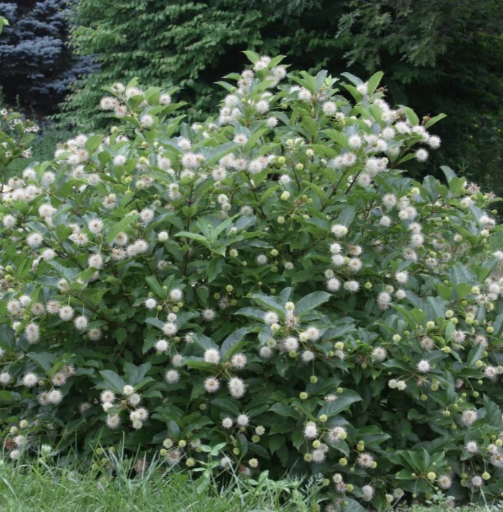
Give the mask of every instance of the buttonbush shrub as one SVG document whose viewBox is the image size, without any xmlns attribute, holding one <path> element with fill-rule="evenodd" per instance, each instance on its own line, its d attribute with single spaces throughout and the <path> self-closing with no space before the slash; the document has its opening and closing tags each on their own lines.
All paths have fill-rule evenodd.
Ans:
<svg viewBox="0 0 503 512">
<path fill-rule="evenodd" d="M 441 117 L 419 119 L 411 109 L 387 105 L 378 72 L 366 82 L 346 73 L 339 80 L 327 74 L 289 73 L 280 56 L 272 59 L 247 52 L 252 66 L 219 82 L 229 92 L 214 119 L 188 127 L 177 114 L 172 91 L 115 83 L 100 104 L 120 121 L 106 134 L 80 135 L 59 146 L 52 161 L 37 163 L 7 180 L 0 208 L 2 228 L 0 327 L 0 417 L 4 446 L 13 460 L 39 453 L 77 453 L 82 458 L 122 444 L 127 453 L 147 459 L 157 453 L 174 469 L 203 475 L 231 471 L 244 476 L 267 470 L 277 478 L 286 472 L 323 475 L 325 510 L 362 510 L 361 504 L 383 511 L 405 497 L 427 498 L 440 489 L 459 499 L 495 499 L 503 487 L 502 364 L 502 282 L 494 273 L 503 252 L 489 250 L 490 235 L 501 230 L 488 211 L 495 199 L 445 167 L 446 181 L 414 181 L 405 175 L 408 160 L 425 161 L 441 141 L 429 131 Z"/>
</svg>

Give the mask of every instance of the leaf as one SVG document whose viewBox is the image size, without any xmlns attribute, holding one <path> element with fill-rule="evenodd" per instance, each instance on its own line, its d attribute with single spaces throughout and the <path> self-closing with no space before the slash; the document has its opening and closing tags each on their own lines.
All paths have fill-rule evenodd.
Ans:
<svg viewBox="0 0 503 512">
<path fill-rule="evenodd" d="M 261 305 L 268 309 L 270 309 L 283 316 L 285 312 L 284 305 L 277 297 L 270 296 L 260 293 L 251 294 L 251 298 L 257 302 Z"/>
<path fill-rule="evenodd" d="M 318 414 L 318 419 L 321 415 L 325 415 L 329 417 L 335 416 L 341 412 L 346 410 L 354 403 L 362 400 L 361 396 L 354 391 L 350 390 L 345 390 L 342 395 L 337 395 L 338 397 L 335 401 L 325 404 L 320 410 Z"/>
<path fill-rule="evenodd" d="M 320 305 L 328 301 L 332 296 L 330 293 L 324 292 L 314 292 L 304 297 L 296 304 L 295 309 L 295 314 L 300 315 L 319 306 Z"/>
<path fill-rule="evenodd" d="M 125 383 L 123 379 L 112 370 L 100 370 L 100 374 L 111 389 L 113 391 L 117 393 L 122 393 Z"/>
<path fill-rule="evenodd" d="M 242 315 L 247 317 L 248 318 L 252 318 L 261 322 L 265 321 L 264 320 L 264 312 L 261 310 L 255 308 L 247 307 L 239 310 L 234 314 L 238 315 Z"/>
<path fill-rule="evenodd" d="M 31 352 L 26 355 L 34 361 L 47 373 L 49 372 L 52 366 L 55 359 L 54 355 L 46 352 L 42 353 L 37 353 Z"/>
<path fill-rule="evenodd" d="M 167 294 L 167 290 L 164 290 L 163 288 L 158 281 L 156 277 L 157 276 L 149 276 L 145 278 L 145 280 L 156 295 L 159 297 L 165 298 Z"/>
<path fill-rule="evenodd" d="M 356 212 L 355 208 L 351 206 L 348 206 L 340 213 L 337 219 L 337 223 L 341 224 L 347 227 L 349 227 L 355 218 Z"/>
<path fill-rule="evenodd" d="M 374 74 L 368 81 L 368 93 L 369 95 L 373 93 L 377 88 L 384 74 L 383 72 L 379 71 Z"/>
<path fill-rule="evenodd" d="M 467 358 L 467 363 L 466 363 L 468 367 L 473 367 L 478 360 L 480 360 L 483 354 L 485 349 L 484 345 L 479 343 L 474 346 L 470 351 Z"/>
<path fill-rule="evenodd" d="M 286 441 L 286 437 L 279 435 L 275 435 L 277 436 L 271 436 L 269 439 L 269 450 L 273 453 L 279 449 L 284 445 Z"/>
<path fill-rule="evenodd" d="M 102 137 L 99 135 L 93 135 L 88 138 L 85 144 L 85 147 L 88 152 L 92 154 L 96 151 L 96 150 L 100 145 L 102 141 Z"/>
<path fill-rule="evenodd" d="M 240 409 L 237 404 L 236 401 L 229 398 L 216 398 L 211 400 L 211 404 L 221 411 L 236 417 L 240 414 Z"/>
<path fill-rule="evenodd" d="M 428 121 L 425 125 L 425 128 L 428 128 L 432 126 L 443 119 L 447 117 L 447 115 L 443 113 L 442 113 L 435 116 Z M 444 169 L 441 166 L 442 170 Z"/>
<path fill-rule="evenodd" d="M 216 343 L 210 338 L 202 334 L 198 333 L 193 333 L 192 336 L 193 341 L 200 347 L 205 350 L 210 349 L 217 349 L 218 351 L 218 347 Z"/>
<path fill-rule="evenodd" d="M 226 356 L 231 350 L 235 346 L 239 343 L 248 332 L 250 332 L 250 328 L 240 328 L 226 338 L 221 346 L 220 353 L 222 357 L 226 357 Z"/>
<path fill-rule="evenodd" d="M 111 244 L 117 235 L 121 232 L 125 230 L 129 225 L 133 223 L 139 218 L 139 214 L 131 214 L 126 216 L 126 217 L 116 224 L 109 230 L 106 238 L 108 243 Z"/>
</svg>

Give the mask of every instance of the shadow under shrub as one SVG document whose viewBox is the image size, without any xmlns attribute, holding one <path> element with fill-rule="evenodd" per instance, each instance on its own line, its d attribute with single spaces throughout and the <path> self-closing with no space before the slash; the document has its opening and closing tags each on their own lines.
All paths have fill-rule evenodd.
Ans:
<svg viewBox="0 0 503 512">
<path fill-rule="evenodd" d="M 490 235 L 501 230 L 486 211 L 495 199 L 445 168 L 446 185 L 430 177 L 419 183 L 403 175 L 408 160 L 424 162 L 441 141 L 428 131 L 442 116 L 422 121 L 407 107 L 392 108 L 383 100 L 379 72 L 366 82 L 346 73 L 341 86 L 353 99 L 348 101 L 328 72 L 289 74 L 280 61 L 247 52 L 253 67 L 220 82 L 229 92 L 213 121 L 187 126 L 168 91 L 114 83 L 100 106 L 120 118 L 109 134 L 78 135 L 57 149 L 54 160 L 35 164 L 9 179 L 0 209 L 2 215 L 0 364 L 2 438 L 12 460 L 37 452 L 42 442 L 63 456 L 73 447 L 85 458 L 98 447 L 115 447 L 123 440 L 130 453 L 160 454 L 169 465 L 198 474 L 210 458 L 215 471 L 232 470 L 245 476 L 267 470 L 276 478 L 286 472 L 324 474 L 327 510 L 362 510 L 358 502 L 385 510 L 405 496 L 428 498 L 440 488 L 458 499 L 496 499 L 503 485 L 502 362 L 500 334 L 502 325 L 501 282 L 490 277 L 503 253 L 489 249 Z"/>
</svg>

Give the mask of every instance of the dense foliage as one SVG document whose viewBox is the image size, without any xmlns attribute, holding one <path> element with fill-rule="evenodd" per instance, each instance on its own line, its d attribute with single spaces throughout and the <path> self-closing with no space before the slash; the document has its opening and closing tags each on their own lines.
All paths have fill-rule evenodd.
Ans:
<svg viewBox="0 0 503 512">
<path fill-rule="evenodd" d="M 38 114 L 53 113 L 58 105 L 69 91 L 69 85 L 74 82 L 83 74 L 87 73 L 93 69 L 88 57 L 75 57 L 68 44 L 69 27 L 66 12 L 67 0 L 25 0 L 17 3 L 4 2 L 0 4 L 0 16 L 8 20 L 9 24 L 0 37 L 0 66 L 2 70 L 0 77 L 0 86 L 7 102 L 12 105 L 19 101 L 25 113 L 35 109 Z"/>
<path fill-rule="evenodd" d="M 251 49 L 264 54 L 285 53 L 294 66 L 314 72 L 326 67 L 336 74 L 348 69 L 355 74 L 385 71 L 391 105 L 409 104 L 421 117 L 436 111 L 443 111 L 449 116 L 437 132 L 446 143 L 433 160 L 437 173 L 441 164 L 448 164 L 491 190 L 503 193 L 498 177 L 503 157 L 503 143 L 500 99 L 503 93 L 503 13 L 499 0 L 462 1 L 440 0 L 391 0 L 384 2 L 369 2 L 365 0 L 255 0 L 248 2 L 233 0 L 166 2 L 147 0 L 104 3 L 98 0 L 80 0 L 76 7 L 73 41 L 77 52 L 84 55 L 97 54 L 102 69 L 90 77 L 65 106 L 63 120 L 85 128 L 103 126 L 103 118 L 96 115 L 95 107 L 102 93 L 101 87 L 117 79 L 128 80 L 136 76 L 143 82 L 166 87 L 174 83 L 183 87 L 181 99 L 190 102 L 186 111 L 193 120 L 203 120 L 211 111 L 215 93 L 212 84 L 235 65 L 244 63 L 241 50 Z M 419 177 L 420 167 L 414 166 L 409 170 Z"/>
<path fill-rule="evenodd" d="M 410 108 L 392 109 L 383 98 L 379 72 L 366 82 L 345 73 L 341 89 L 328 72 L 289 74 L 280 61 L 248 52 L 253 67 L 220 82 L 228 92 L 213 123 L 184 125 L 169 91 L 115 83 L 100 106 L 120 119 L 107 135 L 79 135 L 57 149 L 54 160 L 36 164 L 10 179 L 0 207 L 2 227 L 0 325 L 0 418 L 4 445 L 13 460 L 38 452 L 65 455 L 72 447 L 85 458 L 100 446 L 117 448 L 123 441 L 126 451 L 148 461 L 157 451 L 169 465 L 209 480 L 212 472 L 234 471 L 244 476 L 267 469 L 276 477 L 288 472 L 324 474 L 326 510 L 361 509 L 356 499 L 382 510 L 406 496 L 426 497 L 439 488 L 458 498 L 494 499 L 503 486 L 503 436 L 501 382 L 502 281 L 491 275 L 503 252 L 488 253 L 488 239 L 500 229 L 486 211 L 494 199 L 446 168 L 447 186 L 430 177 L 419 183 L 403 175 L 408 162 L 424 162 L 441 141 L 428 130 L 443 116 L 421 121 Z"/>
</svg>

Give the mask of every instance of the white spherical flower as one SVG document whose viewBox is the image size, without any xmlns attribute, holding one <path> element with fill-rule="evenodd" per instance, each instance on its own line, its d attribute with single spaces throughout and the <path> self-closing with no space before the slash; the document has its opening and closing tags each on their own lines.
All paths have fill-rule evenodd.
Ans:
<svg viewBox="0 0 503 512">
<path fill-rule="evenodd" d="M 205 390 L 209 393 L 215 393 L 220 387 L 220 382 L 218 378 L 214 377 L 208 377 L 204 382 L 204 386 Z"/>
<path fill-rule="evenodd" d="M 241 369 L 245 367 L 247 362 L 247 358 L 244 354 L 238 353 L 240 354 L 236 354 L 232 357 L 231 362 L 232 366 L 237 369 Z"/>
<path fill-rule="evenodd" d="M 339 254 L 336 254 L 332 256 L 332 262 L 335 267 L 340 267 L 344 265 L 345 263 L 345 259 L 343 255 Z"/>
<path fill-rule="evenodd" d="M 366 501 L 371 501 L 374 495 L 374 489 L 373 487 L 369 485 L 366 485 L 362 487 L 363 499 Z"/>
<path fill-rule="evenodd" d="M 330 252 L 333 254 L 340 254 L 342 250 L 342 246 L 338 243 L 332 243 L 330 246 Z"/>
<path fill-rule="evenodd" d="M 261 100 L 256 103 L 255 107 L 257 111 L 257 112 L 262 113 L 262 114 L 267 112 L 268 111 L 270 107 L 268 102 L 265 100 Z"/>
<path fill-rule="evenodd" d="M 257 256 L 256 260 L 259 265 L 263 265 L 267 264 L 268 260 L 266 256 L 263 254 L 261 254 Z"/>
<path fill-rule="evenodd" d="M 345 226 L 340 224 L 336 224 L 331 227 L 332 234 L 333 233 L 337 238 L 341 238 L 347 235 L 349 229 Z"/>
<path fill-rule="evenodd" d="M 474 454 L 478 452 L 479 450 L 477 443 L 473 441 L 470 441 L 469 443 L 468 441 L 465 447 L 467 452 L 471 454 Z"/>
<path fill-rule="evenodd" d="M 108 403 L 113 403 L 115 400 L 115 394 L 110 390 L 104 390 L 100 395 L 100 401 L 103 403 L 110 402 Z"/>
<path fill-rule="evenodd" d="M 79 330 L 84 330 L 87 328 L 88 324 L 88 320 L 86 316 L 82 315 L 75 318 L 74 323 L 75 327 Z"/>
<path fill-rule="evenodd" d="M 308 439 L 314 439 L 316 438 L 318 434 L 318 430 L 316 424 L 313 422 L 309 422 L 305 425 L 304 430 L 304 436 Z"/>
<path fill-rule="evenodd" d="M 481 487 L 483 484 L 483 478 L 477 475 L 472 477 L 471 482 L 474 487 Z"/>
<path fill-rule="evenodd" d="M 420 149 L 416 151 L 415 155 L 416 159 L 420 162 L 423 162 L 427 160 L 429 155 L 427 150 L 423 149 Z"/>
<path fill-rule="evenodd" d="M 165 334 L 169 336 L 173 336 L 177 333 L 178 329 L 176 325 L 175 324 L 171 322 L 166 322 L 168 323 L 164 324 L 163 329 L 162 329 L 164 333 Z"/>
<path fill-rule="evenodd" d="M 357 135 L 352 135 L 354 136 L 349 137 L 348 142 L 349 146 L 354 149 L 357 149 L 361 147 L 363 142 L 361 138 Z"/>
<path fill-rule="evenodd" d="M 465 425 L 469 426 L 473 424 L 477 419 L 478 418 L 478 414 L 476 410 L 472 409 L 469 409 L 462 412 L 461 420 Z"/>
<path fill-rule="evenodd" d="M 156 300 L 152 298 L 148 298 L 145 302 L 145 305 L 147 309 L 153 309 L 157 307 L 157 302 Z"/>
<path fill-rule="evenodd" d="M 63 399 L 63 395 L 61 391 L 56 389 L 54 389 L 48 393 L 48 398 L 47 396 L 49 403 L 50 403 L 55 405 L 60 403 Z"/>
<path fill-rule="evenodd" d="M 322 108 L 324 114 L 330 116 L 335 114 L 337 110 L 337 108 L 336 104 L 332 101 L 327 101 L 323 103 Z"/>
<path fill-rule="evenodd" d="M 220 362 L 220 355 L 217 349 L 207 349 L 204 354 L 204 361 L 208 363 L 217 364 Z"/>
<path fill-rule="evenodd" d="M 306 330 L 306 334 L 309 340 L 313 342 L 318 340 L 321 336 L 321 334 L 319 330 L 315 327 L 310 327 Z"/>
<path fill-rule="evenodd" d="M 403 271 L 401 272 L 397 272 L 395 275 L 395 279 L 396 279 L 398 283 L 403 284 L 407 282 L 409 277 L 408 273 L 407 271 Z"/>
<path fill-rule="evenodd" d="M 272 350 L 271 348 L 267 346 L 264 346 L 260 348 L 259 354 L 261 358 L 266 359 L 272 356 Z"/>
<path fill-rule="evenodd" d="M 169 342 L 163 339 L 159 339 L 155 344 L 154 347 L 157 353 L 165 353 L 167 352 L 169 348 Z"/>
<path fill-rule="evenodd" d="M 177 383 L 180 379 L 180 374 L 177 370 L 171 369 L 166 372 L 165 377 L 166 381 L 170 384 L 172 384 Z"/>
<path fill-rule="evenodd" d="M 233 424 L 233 423 L 232 419 L 227 417 L 222 420 L 222 426 L 227 429 L 228 429 L 232 428 Z"/>
<path fill-rule="evenodd" d="M 299 343 L 296 337 L 290 336 L 285 339 L 283 343 L 285 350 L 291 352 L 289 351 L 294 351 L 298 349 L 299 347 Z"/>
<path fill-rule="evenodd" d="M 239 426 L 243 426 L 246 427 L 249 423 L 249 419 L 247 415 L 246 414 L 242 414 L 237 417 L 236 422 Z"/>
<path fill-rule="evenodd" d="M 301 357 L 303 362 L 306 363 L 313 361 L 315 358 L 315 353 L 309 350 L 307 350 L 303 352 L 302 353 Z"/>
<path fill-rule="evenodd" d="M 125 385 L 123 388 L 123 393 L 125 396 L 129 396 L 133 394 L 134 392 L 134 387 L 130 385 Z"/>
<path fill-rule="evenodd" d="M 357 281 L 351 280 L 353 281 L 348 281 L 344 283 L 343 288 L 347 291 L 354 293 L 358 291 L 360 287 L 359 283 Z"/>
<path fill-rule="evenodd" d="M 170 293 L 170 298 L 175 301 L 179 301 L 181 300 L 183 296 L 183 292 L 179 289 L 172 289 Z"/>
<path fill-rule="evenodd" d="M 169 239 L 169 235 L 167 231 L 162 231 L 158 233 L 157 237 L 159 241 L 164 242 L 168 240 Z"/>
<path fill-rule="evenodd" d="M 275 312 L 269 311 L 264 314 L 264 322 L 269 325 L 271 325 L 279 322 L 279 318 L 277 314 Z"/>
<path fill-rule="evenodd" d="M 327 281 L 327 287 L 328 291 L 333 292 L 337 292 L 340 288 L 341 285 L 339 280 L 335 277 L 328 280 Z"/>
<path fill-rule="evenodd" d="M 422 373 L 427 373 L 431 368 L 431 366 L 429 362 L 425 360 L 421 360 L 417 365 L 417 369 Z"/>
<path fill-rule="evenodd" d="M 103 226 L 103 221 L 100 219 L 92 219 L 88 224 L 88 228 L 92 233 L 96 234 L 100 233 L 103 229 L 104 225 Z"/>
<path fill-rule="evenodd" d="M 29 388 L 31 388 L 37 385 L 39 379 L 37 375 L 33 373 L 28 373 L 23 377 L 22 382 L 23 380 L 23 385 Z"/>
<path fill-rule="evenodd" d="M 43 237 L 38 233 L 32 233 L 27 237 L 26 242 L 30 248 L 35 249 L 39 248 L 41 245 L 43 241 Z"/>
<path fill-rule="evenodd" d="M 244 383 L 241 378 L 234 377 L 229 380 L 228 387 L 230 392 L 233 397 L 237 398 L 241 398 L 245 393 L 245 387 Z"/>
<path fill-rule="evenodd" d="M 212 309 L 204 309 L 201 314 L 203 319 L 208 322 L 214 320 L 214 319 L 216 315 L 215 311 Z"/>
<path fill-rule="evenodd" d="M 12 379 L 11 375 L 7 372 L 4 372 L 0 373 L 0 384 L 4 385 L 4 386 L 9 384 L 10 383 Z"/>
<path fill-rule="evenodd" d="M 372 356 L 376 361 L 381 362 L 385 360 L 387 356 L 387 350 L 382 347 L 375 347 L 372 352 Z"/>
<path fill-rule="evenodd" d="M 103 257 L 99 254 L 92 254 L 88 259 L 88 265 L 93 268 L 100 269 L 103 267 L 104 263 Z"/>
<path fill-rule="evenodd" d="M 74 315 L 74 309 L 70 306 L 67 305 L 60 308 L 59 313 L 60 318 L 65 321 L 68 321 L 72 319 Z"/>
<path fill-rule="evenodd" d="M 298 98 L 303 101 L 308 102 L 310 102 L 312 99 L 312 95 L 310 91 L 305 88 L 301 88 L 298 92 Z"/>
<path fill-rule="evenodd" d="M 151 115 L 145 114 L 140 119 L 140 123 L 143 127 L 148 128 L 150 128 L 154 123 L 154 119 Z"/>
<path fill-rule="evenodd" d="M 130 405 L 135 406 L 139 405 L 141 401 L 141 396 L 137 393 L 132 393 L 132 394 L 128 396 L 127 400 Z"/>
<path fill-rule="evenodd" d="M 5 215 L 2 220 L 3 226 L 9 229 L 11 229 L 15 227 L 17 220 L 13 215 Z"/>
<path fill-rule="evenodd" d="M 120 424 L 120 418 L 119 414 L 115 413 L 117 414 L 107 416 L 106 423 L 107 426 L 112 429 L 118 428 Z"/>
<path fill-rule="evenodd" d="M 452 480 L 449 476 L 445 475 L 441 475 L 438 479 L 437 481 L 440 488 L 445 490 L 450 488 L 452 485 Z"/>
</svg>

